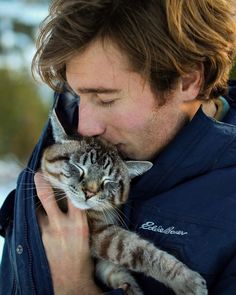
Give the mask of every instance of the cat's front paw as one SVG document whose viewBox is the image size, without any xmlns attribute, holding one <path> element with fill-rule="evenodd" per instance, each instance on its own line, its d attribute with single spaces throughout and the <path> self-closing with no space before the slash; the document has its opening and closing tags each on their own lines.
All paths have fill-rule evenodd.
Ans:
<svg viewBox="0 0 236 295">
<path fill-rule="evenodd" d="M 185 274 L 183 282 L 179 282 L 177 286 L 175 286 L 174 290 L 177 295 L 206 295 L 208 294 L 206 282 L 204 278 L 198 273 L 190 270 L 188 270 Z"/>
</svg>

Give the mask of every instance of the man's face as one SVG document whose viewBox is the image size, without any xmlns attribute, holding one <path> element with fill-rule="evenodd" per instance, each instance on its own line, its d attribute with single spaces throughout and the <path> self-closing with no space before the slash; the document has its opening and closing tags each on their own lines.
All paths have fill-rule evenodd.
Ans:
<svg viewBox="0 0 236 295">
<path fill-rule="evenodd" d="M 158 106 L 158 98 L 152 92 L 149 84 L 138 73 L 132 72 L 129 68 L 128 62 L 125 55 L 109 42 L 103 44 L 98 41 L 92 44 L 81 54 L 76 55 L 67 62 L 66 69 L 66 75 L 68 83 L 75 92 L 80 96 L 79 119 L 78 130 L 81 135 L 86 136 L 96 136 L 115 145 L 124 157 L 139 160 L 150 160 L 172 139 L 181 128 L 188 117 L 182 110 L 183 99 L 180 95 L 179 86 L 174 90 L 164 106 Z"/>
</svg>

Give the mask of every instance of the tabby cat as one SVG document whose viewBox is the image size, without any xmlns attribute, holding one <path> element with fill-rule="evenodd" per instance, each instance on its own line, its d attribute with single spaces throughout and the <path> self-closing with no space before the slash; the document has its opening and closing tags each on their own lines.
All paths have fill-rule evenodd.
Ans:
<svg viewBox="0 0 236 295">
<path fill-rule="evenodd" d="M 206 282 L 198 273 L 194 272 L 171 255 L 157 248 L 151 243 L 141 238 L 136 234 L 118 226 L 117 207 L 126 202 L 128 196 L 130 179 L 145 172 L 151 168 L 152 164 L 146 161 L 122 161 L 115 148 L 94 138 L 69 137 L 65 132 L 56 115 L 54 110 L 50 117 L 55 143 L 44 150 L 41 165 L 42 173 L 55 189 L 62 191 L 75 207 L 87 210 L 91 237 L 91 255 L 99 260 L 96 265 L 96 275 L 108 286 L 112 288 L 124 287 L 126 295 L 139 295 L 144 294 L 128 270 L 141 272 L 163 283 L 179 295 L 207 295 Z"/>
</svg>

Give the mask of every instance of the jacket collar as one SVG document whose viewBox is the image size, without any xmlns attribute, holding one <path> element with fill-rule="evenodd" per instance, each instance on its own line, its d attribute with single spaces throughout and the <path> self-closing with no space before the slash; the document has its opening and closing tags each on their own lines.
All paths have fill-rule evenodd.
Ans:
<svg viewBox="0 0 236 295">
<path fill-rule="evenodd" d="M 142 176 L 136 179 L 131 186 L 130 198 L 137 199 L 146 199 L 168 190 L 172 188 L 176 185 L 200 175 L 213 170 L 229 166 L 236 165 L 236 126 L 220 122 L 205 115 L 200 107 L 193 119 L 187 124 L 175 138 L 156 159 L 154 162 L 154 167 Z M 235 119 L 235 109 L 233 116 Z"/>
</svg>

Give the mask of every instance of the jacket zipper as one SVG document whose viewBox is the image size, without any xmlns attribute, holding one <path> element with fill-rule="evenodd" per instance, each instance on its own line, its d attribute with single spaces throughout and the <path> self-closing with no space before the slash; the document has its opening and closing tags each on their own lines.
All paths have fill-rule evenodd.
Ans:
<svg viewBox="0 0 236 295">
<path fill-rule="evenodd" d="M 33 278 L 32 267 L 33 263 L 32 262 L 32 254 L 30 248 L 28 244 L 28 228 L 26 218 L 27 214 L 26 213 L 27 208 L 27 204 L 25 204 L 24 209 L 24 241 L 25 245 L 26 245 L 29 262 L 28 267 L 29 267 L 29 271 L 31 287 L 31 294 L 29 295 L 35 295 L 37 294 L 36 289 Z M 24 177 L 22 177 L 21 182 L 23 181 L 23 182 L 27 183 L 28 179 L 30 182 L 30 180 L 26 171 L 24 173 Z"/>
<path fill-rule="evenodd" d="M 32 292 L 31 295 L 37 295 L 36 290 L 33 279 L 32 268 L 33 263 L 32 262 L 32 254 L 28 245 L 28 230 L 26 220 L 24 222 L 24 240 L 26 244 L 27 250 L 29 261 L 29 266 L 30 278 L 31 288 Z"/>
<path fill-rule="evenodd" d="M 14 275 L 13 284 L 12 295 L 17 295 L 16 282 L 15 276 Z"/>
</svg>

